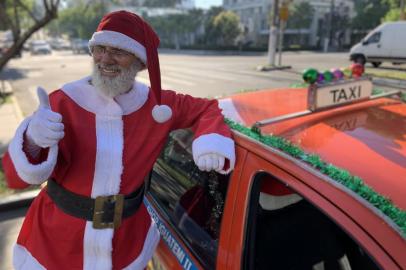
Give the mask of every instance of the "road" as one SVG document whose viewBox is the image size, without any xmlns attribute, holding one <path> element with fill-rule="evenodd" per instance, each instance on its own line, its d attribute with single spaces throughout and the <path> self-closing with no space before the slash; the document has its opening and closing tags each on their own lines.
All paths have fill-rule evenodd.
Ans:
<svg viewBox="0 0 406 270">
<path fill-rule="evenodd" d="M 269 88 L 286 87 L 293 83 L 302 82 L 300 71 L 306 68 L 313 67 L 322 70 L 346 66 L 350 64 L 347 53 L 324 53 L 302 52 L 289 52 L 285 53 L 282 60 L 284 65 L 290 65 L 293 69 L 265 72 L 257 71 L 256 68 L 267 63 L 267 54 L 257 55 L 235 56 L 185 54 L 179 54 L 171 52 L 161 52 L 160 56 L 162 83 L 164 89 L 172 89 L 179 92 L 201 97 L 213 97 L 221 95 L 225 95 L 239 91 Z M 26 53 L 19 59 L 13 59 L 8 65 L 7 69 L 2 76 L 10 81 L 24 115 L 29 115 L 35 110 L 37 103 L 35 93 L 36 87 L 40 85 L 50 92 L 61 87 L 65 83 L 87 76 L 91 70 L 91 57 L 87 55 L 75 55 L 68 51 L 55 52 L 51 55 L 39 56 L 32 56 Z M 143 82 L 148 83 L 147 71 L 143 71 L 137 77 Z"/>
</svg>

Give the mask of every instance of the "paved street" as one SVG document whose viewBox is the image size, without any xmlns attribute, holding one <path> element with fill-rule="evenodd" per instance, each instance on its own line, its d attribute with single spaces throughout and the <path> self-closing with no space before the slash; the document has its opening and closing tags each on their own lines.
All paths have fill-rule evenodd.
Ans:
<svg viewBox="0 0 406 270">
<path fill-rule="evenodd" d="M 291 65 L 292 69 L 279 71 L 263 72 L 257 71 L 256 67 L 268 63 L 266 54 L 258 55 L 234 56 L 184 54 L 177 54 L 173 52 L 160 52 L 160 58 L 163 88 L 202 97 L 211 97 L 246 90 L 282 87 L 286 87 L 293 83 L 302 82 L 300 73 L 304 68 L 313 67 L 321 70 L 350 65 L 347 53 L 336 53 L 288 52 L 283 55 L 282 61 L 283 65 Z M 51 55 L 39 56 L 32 56 L 27 53 L 20 59 L 14 59 L 10 62 L 6 71 L 2 76 L 10 80 L 24 115 L 29 115 L 35 110 L 37 102 L 35 95 L 35 88 L 39 85 L 50 91 L 61 87 L 64 83 L 87 76 L 91 70 L 91 58 L 87 55 L 75 55 L 69 51 L 55 52 Z M 148 83 L 147 72 L 143 71 L 139 76 L 141 81 Z"/>
</svg>

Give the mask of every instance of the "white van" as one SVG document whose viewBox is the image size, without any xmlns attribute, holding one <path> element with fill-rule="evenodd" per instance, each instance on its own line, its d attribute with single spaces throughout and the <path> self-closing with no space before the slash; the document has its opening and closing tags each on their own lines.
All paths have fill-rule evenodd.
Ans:
<svg viewBox="0 0 406 270">
<path fill-rule="evenodd" d="M 394 64 L 406 63 L 406 21 L 401 21 L 397 22 L 390 22 L 382 24 L 373 30 L 359 43 L 353 46 L 350 51 L 350 59 L 355 62 L 363 64 L 370 62 L 374 67 L 378 67 L 383 62 L 391 62 Z"/>
</svg>

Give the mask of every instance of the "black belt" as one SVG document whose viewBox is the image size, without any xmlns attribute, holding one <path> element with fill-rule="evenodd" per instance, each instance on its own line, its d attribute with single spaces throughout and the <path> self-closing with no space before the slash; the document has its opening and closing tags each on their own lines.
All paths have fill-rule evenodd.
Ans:
<svg viewBox="0 0 406 270">
<path fill-rule="evenodd" d="M 134 214 L 138 209 L 143 201 L 144 189 L 144 184 L 135 191 L 125 196 L 122 194 L 107 196 L 99 196 L 95 199 L 74 193 L 64 188 L 55 182 L 55 180 L 49 179 L 47 186 L 47 193 L 57 206 L 64 212 L 70 215 L 93 222 L 93 228 L 99 229 L 108 228 L 117 228 L 120 226 L 122 218 L 127 218 Z"/>
</svg>

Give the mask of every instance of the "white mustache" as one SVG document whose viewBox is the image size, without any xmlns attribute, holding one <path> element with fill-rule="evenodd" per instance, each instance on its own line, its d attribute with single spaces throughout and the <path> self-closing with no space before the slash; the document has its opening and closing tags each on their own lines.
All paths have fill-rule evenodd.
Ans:
<svg viewBox="0 0 406 270">
<path fill-rule="evenodd" d="M 121 71 L 123 70 L 119 67 L 121 66 L 115 65 L 108 65 L 100 64 L 96 64 L 97 68 L 100 69 L 105 69 L 115 71 Z"/>
</svg>

